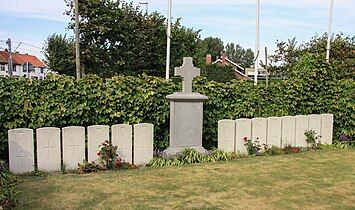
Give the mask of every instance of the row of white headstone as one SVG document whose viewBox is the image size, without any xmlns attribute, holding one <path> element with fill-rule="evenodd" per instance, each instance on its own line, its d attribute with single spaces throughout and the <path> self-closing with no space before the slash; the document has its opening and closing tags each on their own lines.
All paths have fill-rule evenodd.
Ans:
<svg viewBox="0 0 355 210">
<path fill-rule="evenodd" d="M 99 146 L 106 140 L 110 140 L 110 127 L 105 125 L 96 125 L 87 127 L 87 134 L 85 132 L 85 127 L 77 126 L 72 126 L 63 128 L 49 127 L 36 129 L 36 138 L 37 166 L 39 170 L 48 171 L 56 171 L 60 169 L 61 163 L 61 157 L 68 170 L 77 168 L 78 163 L 82 163 L 85 158 L 86 143 L 85 140 L 87 135 L 87 156 L 89 162 L 98 160 L 98 156 Z M 137 165 L 143 165 L 148 163 L 153 157 L 153 125 L 144 123 L 142 124 L 137 124 L 133 126 L 134 130 L 133 145 L 132 142 L 132 125 L 123 124 L 111 126 L 111 142 L 118 147 L 118 156 L 126 162 L 133 163 Z M 8 131 L 9 157 L 9 166 L 11 171 L 15 173 L 22 173 L 34 171 L 35 159 L 34 133 L 32 129 L 27 129 L 21 128 Z"/>
<path fill-rule="evenodd" d="M 262 144 L 272 145 L 280 147 L 288 145 L 303 147 L 307 146 L 306 138 L 304 134 L 306 130 L 311 130 L 315 131 L 317 136 L 320 135 L 321 144 L 332 144 L 333 128 L 333 114 L 323 114 L 321 115 L 303 115 L 279 117 L 260 118 L 248 119 L 226 120 L 220 120 L 218 123 L 218 148 L 225 151 L 233 151 L 243 153 L 247 153 L 246 147 L 244 144 L 244 138 L 250 139 L 253 141 L 258 140 Z"/>
</svg>

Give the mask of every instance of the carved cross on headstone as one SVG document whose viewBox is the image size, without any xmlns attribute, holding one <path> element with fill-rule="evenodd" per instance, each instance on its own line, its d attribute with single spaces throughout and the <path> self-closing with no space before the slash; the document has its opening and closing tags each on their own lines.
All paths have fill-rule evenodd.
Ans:
<svg viewBox="0 0 355 210">
<path fill-rule="evenodd" d="M 195 77 L 200 76 L 200 69 L 193 66 L 193 59 L 190 57 L 184 57 L 183 61 L 183 65 L 180 67 L 176 67 L 175 70 L 174 75 L 177 76 L 181 76 L 183 79 L 183 88 L 182 92 L 185 93 L 192 93 L 192 82 L 194 78 Z"/>
<path fill-rule="evenodd" d="M 69 146 L 69 149 L 70 147 L 73 151 L 73 157 L 75 154 L 75 147 L 79 147 L 79 145 L 74 143 L 76 142 L 75 141 L 74 138 L 72 144 L 67 145 Z"/>
<path fill-rule="evenodd" d="M 47 143 L 47 147 L 42 147 L 45 149 L 47 149 L 48 153 L 48 158 L 50 155 L 50 150 L 55 148 L 50 146 L 50 142 L 48 140 Z"/>
<path fill-rule="evenodd" d="M 24 161 L 23 163 L 24 159 L 27 159 L 28 158 L 21 149 L 21 154 L 17 156 L 15 156 L 21 160 L 21 166 L 24 166 Z"/>
</svg>

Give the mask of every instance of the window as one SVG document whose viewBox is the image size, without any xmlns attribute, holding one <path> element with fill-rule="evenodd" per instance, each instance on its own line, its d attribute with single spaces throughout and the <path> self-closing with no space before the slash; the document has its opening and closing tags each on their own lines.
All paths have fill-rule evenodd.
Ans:
<svg viewBox="0 0 355 210">
<path fill-rule="evenodd" d="M 0 71 L 5 71 L 5 65 L 4 64 L 0 64 Z"/>
<path fill-rule="evenodd" d="M 27 72 L 28 70 L 27 66 L 28 68 L 28 66 L 26 62 L 23 66 L 23 72 Z"/>
<path fill-rule="evenodd" d="M 13 72 L 16 72 L 16 65 L 13 65 Z"/>
<path fill-rule="evenodd" d="M 43 75 L 44 72 L 44 68 L 41 68 L 40 71 Z"/>
</svg>

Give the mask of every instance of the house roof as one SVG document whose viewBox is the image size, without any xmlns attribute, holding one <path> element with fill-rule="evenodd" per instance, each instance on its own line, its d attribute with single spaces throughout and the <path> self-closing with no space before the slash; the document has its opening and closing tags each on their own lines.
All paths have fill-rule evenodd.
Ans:
<svg viewBox="0 0 355 210">
<path fill-rule="evenodd" d="M 13 64 L 23 65 L 24 64 L 27 62 L 31 63 L 33 66 L 38 67 L 46 67 L 46 65 L 36 57 L 37 56 L 27 54 L 13 53 L 12 56 Z M 9 56 L 8 52 L 4 51 L 0 51 L 0 57 L 4 58 L 4 59 L 6 62 L 6 64 L 9 57 Z"/>
<path fill-rule="evenodd" d="M 0 55 L 0 63 L 7 63 L 7 60 Z"/>
<path fill-rule="evenodd" d="M 245 69 L 236 63 L 227 58 L 225 58 L 226 62 L 235 67 L 234 70 L 239 74 L 245 77 L 247 77 L 244 73 L 239 70 L 245 71 L 243 70 Z M 218 59 L 214 62 L 211 64 L 222 63 L 222 59 L 220 59 L 222 58 Z"/>
</svg>

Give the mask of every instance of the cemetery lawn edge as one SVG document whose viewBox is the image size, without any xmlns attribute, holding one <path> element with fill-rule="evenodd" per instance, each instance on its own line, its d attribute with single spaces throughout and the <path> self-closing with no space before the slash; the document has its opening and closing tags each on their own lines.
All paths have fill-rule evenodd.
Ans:
<svg viewBox="0 0 355 210">
<path fill-rule="evenodd" d="M 44 177 L 24 176 L 20 178 L 18 195 L 19 199 L 18 209 L 71 209 L 75 208 L 88 209 L 118 209 L 172 209 L 243 209 L 247 208 L 256 209 L 268 209 L 272 208 L 283 209 L 287 208 L 308 209 L 355 209 L 355 149 L 333 149 L 278 156 L 246 158 L 228 162 L 224 162 L 188 165 L 180 167 L 146 168 L 137 170 L 102 172 L 81 175 L 77 174 L 55 174 Z"/>
</svg>

